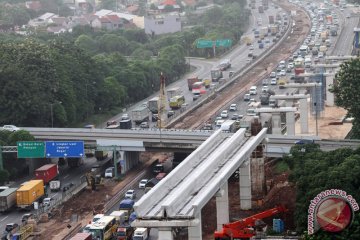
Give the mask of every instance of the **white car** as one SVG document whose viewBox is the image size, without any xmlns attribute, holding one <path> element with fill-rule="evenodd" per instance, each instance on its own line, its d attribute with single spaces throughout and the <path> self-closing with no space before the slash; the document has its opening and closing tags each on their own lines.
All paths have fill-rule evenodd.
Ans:
<svg viewBox="0 0 360 240">
<path fill-rule="evenodd" d="M 126 120 L 130 119 L 128 114 L 124 114 L 121 116 L 121 120 Z"/>
<path fill-rule="evenodd" d="M 52 199 L 53 198 L 44 198 L 43 201 L 43 205 L 46 206 L 50 206 Z"/>
<path fill-rule="evenodd" d="M 286 71 L 285 70 L 281 70 L 279 75 L 282 76 L 286 76 Z"/>
<path fill-rule="evenodd" d="M 139 183 L 139 188 L 144 189 L 145 189 L 146 184 L 148 181 L 148 179 L 142 179 Z"/>
<path fill-rule="evenodd" d="M 273 85 L 277 85 L 277 79 L 276 78 L 272 78 L 270 84 Z"/>
<path fill-rule="evenodd" d="M 268 92 L 269 88 L 268 86 L 263 86 L 261 91 L 264 92 Z"/>
<path fill-rule="evenodd" d="M 135 190 L 129 189 L 131 190 L 128 190 L 125 194 L 125 198 L 134 199 L 136 196 Z"/>
<path fill-rule="evenodd" d="M 19 128 L 14 125 L 4 125 L 3 128 L 3 130 L 11 131 L 12 132 L 18 131 L 21 129 Z"/>
<path fill-rule="evenodd" d="M 251 86 L 249 91 L 250 95 L 256 95 L 257 93 L 257 87 L 255 86 Z"/>
<path fill-rule="evenodd" d="M 105 178 L 110 178 L 114 177 L 114 167 L 110 167 L 106 169 L 105 172 Z"/>
<path fill-rule="evenodd" d="M 275 78 L 276 76 L 276 72 L 271 72 L 270 77 L 271 78 Z"/>
<path fill-rule="evenodd" d="M 223 110 L 220 115 L 222 119 L 223 118 L 228 118 L 228 111 L 227 110 Z"/>
<path fill-rule="evenodd" d="M 294 68 L 294 64 L 292 63 L 288 63 L 288 68 L 292 68 L 290 69 Z"/>
<path fill-rule="evenodd" d="M 237 104 L 231 104 L 229 110 L 232 111 L 237 111 Z"/>
</svg>

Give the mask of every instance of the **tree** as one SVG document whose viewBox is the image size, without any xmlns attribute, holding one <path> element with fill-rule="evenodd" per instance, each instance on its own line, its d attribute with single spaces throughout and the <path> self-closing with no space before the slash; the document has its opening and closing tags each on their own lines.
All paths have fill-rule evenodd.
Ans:
<svg viewBox="0 0 360 240">
<path fill-rule="evenodd" d="M 354 117 L 353 126 L 353 138 L 360 138 L 360 103 L 355 96 L 358 96 L 360 91 L 360 86 L 358 83 L 358 77 L 360 73 L 360 61 L 358 58 L 353 60 L 343 63 L 340 68 L 334 79 L 334 85 L 332 85 L 331 93 L 332 91 L 335 96 L 335 101 L 336 105 L 345 108 L 348 112 L 348 116 Z"/>
<path fill-rule="evenodd" d="M 8 171 L 5 169 L 1 170 L 0 171 L 0 184 L 3 185 L 4 185 L 5 182 L 9 180 L 10 175 Z"/>
</svg>

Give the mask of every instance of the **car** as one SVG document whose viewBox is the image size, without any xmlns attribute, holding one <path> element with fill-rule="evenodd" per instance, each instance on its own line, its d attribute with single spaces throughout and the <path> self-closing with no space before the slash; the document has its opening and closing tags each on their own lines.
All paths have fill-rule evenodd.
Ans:
<svg viewBox="0 0 360 240">
<path fill-rule="evenodd" d="M 269 80 L 270 79 L 267 78 L 263 79 L 262 84 L 263 85 L 268 85 L 269 84 Z"/>
<path fill-rule="evenodd" d="M 213 130 L 212 124 L 210 123 L 205 123 L 203 127 L 202 126 L 202 130 Z"/>
<path fill-rule="evenodd" d="M 149 128 L 149 126 L 148 122 L 143 122 L 140 124 L 140 128 Z"/>
<path fill-rule="evenodd" d="M 291 62 L 289 63 L 288 64 L 288 68 L 290 68 L 290 69 L 294 68 L 294 64 Z"/>
<path fill-rule="evenodd" d="M 5 230 L 7 232 L 11 232 L 12 230 L 17 228 L 18 227 L 20 226 L 16 223 L 8 223 L 7 225 L 6 223 Z"/>
<path fill-rule="evenodd" d="M 27 213 L 23 215 L 21 219 L 22 223 L 26 223 L 28 220 L 33 218 L 34 217 L 33 213 Z"/>
<path fill-rule="evenodd" d="M 139 188 L 141 189 L 145 189 L 145 187 L 147 183 L 149 180 L 147 179 L 142 179 L 139 183 Z"/>
<path fill-rule="evenodd" d="M 173 116 L 174 114 L 175 116 L 175 112 L 171 110 L 167 112 L 167 117 L 169 118 Z"/>
<path fill-rule="evenodd" d="M 51 205 L 51 201 L 54 199 L 48 197 L 46 198 L 44 198 L 42 203 L 43 203 L 44 206 L 50 206 Z"/>
<path fill-rule="evenodd" d="M 276 78 L 272 78 L 270 84 L 273 85 L 277 85 L 277 79 Z"/>
<path fill-rule="evenodd" d="M 315 57 L 314 59 L 314 63 L 318 63 L 319 61 L 319 57 Z"/>
<path fill-rule="evenodd" d="M 248 53 L 248 57 L 252 57 L 253 55 L 253 51 L 251 51 Z"/>
<path fill-rule="evenodd" d="M 236 73 L 234 71 L 229 71 L 229 78 L 230 78 Z"/>
<path fill-rule="evenodd" d="M 74 184 L 73 183 L 70 183 L 66 184 L 63 188 L 63 192 L 65 192 L 74 186 Z"/>
<path fill-rule="evenodd" d="M 110 167 L 106 169 L 105 172 L 105 178 L 110 178 L 114 177 L 114 169 L 116 168 L 112 167 Z"/>
<path fill-rule="evenodd" d="M 258 102 L 255 100 L 257 99 L 251 98 L 248 103 L 249 105 L 254 102 Z"/>
<path fill-rule="evenodd" d="M 220 128 L 221 126 L 225 121 L 226 120 L 218 120 L 218 122 L 217 120 L 215 124 L 217 128 Z"/>
<path fill-rule="evenodd" d="M 297 141 L 294 143 L 297 145 L 311 144 L 314 144 L 315 143 L 313 139 L 301 139 Z"/>
<path fill-rule="evenodd" d="M 109 120 L 111 121 L 107 121 L 106 125 L 109 126 L 118 124 L 117 121 L 113 120 Z M 87 126 L 89 126 L 88 124 Z"/>
<path fill-rule="evenodd" d="M 286 76 L 286 71 L 285 70 L 281 70 L 279 75 L 282 76 Z"/>
<path fill-rule="evenodd" d="M 251 97 L 249 93 L 248 93 L 244 95 L 244 101 L 249 101 Z"/>
<path fill-rule="evenodd" d="M 159 117 L 158 119 L 158 114 L 152 114 L 152 122 L 154 122 L 158 121 Z"/>
<path fill-rule="evenodd" d="M 257 86 L 251 86 L 249 91 L 250 95 L 256 95 L 257 93 Z"/>
<path fill-rule="evenodd" d="M 220 115 L 222 119 L 223 118 L 228 118 L 228 110 L 223 110 Z"/>
<path fill-rule="evenodd" d="M 90 171 L 93 172 L 99 171 L 98 170 L 102 167 L 100 165 L 96 164 L 97 165 L 93 165 Z"/>
<path fill-rule="evenodd" d="M 231 118 L 231 120 L 238 120 L 239 119 L 239 115 L 240 114 L 234 113 Z"/>
<path fill-rule="evenodd" d="M 319 52 L 318 54 L 318 58 L 323 58 L 324 57 L 324 53 L 323 52 Z"/>
<path fill-rule="evenodd" d="M 12 132 L 15 132 L 20 130 L 20 128 L 19 128 L 14 125 L 5 125 L 2 127 L 4 131 L 5 130 Z"/>
<path fill-rule="evenodd" d="M 125 194 L 125 198 L 134 199 L 136 198 L 136 195 L 135 190 L 129 189 Z"/>
<path fill-rule="evenodd" d="M 252 45 L 250 45 L 249 49 L 252 50 L 254 50 L 254 46 Z"/>
<path fill-rule="evenodd" d="M 236 111 L 237 109 L 237 104 L 231 104 L 229 110 L 232 111 Z"/>
<path fill-rule="evenodd" d="M 271 72 L 270 74 L 270 78 L 276 78 L 276 72 Z"/>
<path fill-rule="evenodd" d="M 269 88 L 268 86 L 263 86 L 261 92 L 268 92 Z"/>
<path fill-rule="evenodd" d="M 91 129 L 95 129 L 95 125 L 93 124 L 88 124 L 86 125 L 82 128 Z"/>
</svg>

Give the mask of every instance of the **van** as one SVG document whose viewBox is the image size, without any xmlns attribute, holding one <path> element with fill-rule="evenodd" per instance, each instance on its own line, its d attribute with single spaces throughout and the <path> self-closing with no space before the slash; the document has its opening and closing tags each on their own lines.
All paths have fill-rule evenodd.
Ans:
<svg viewBox="0 0 360 240">
<path fill-rule="evenodd" d="M 311 58 L 305 58 L 305 63 L 304 61 L 305 68 L 310 68 L 312 63 Z"/>
<path fill-rule="evenodd" d="M 249 91 L 250 95 L 256 95 L 257 93 L 257 86 L 252 86 Z"/>
</svg>

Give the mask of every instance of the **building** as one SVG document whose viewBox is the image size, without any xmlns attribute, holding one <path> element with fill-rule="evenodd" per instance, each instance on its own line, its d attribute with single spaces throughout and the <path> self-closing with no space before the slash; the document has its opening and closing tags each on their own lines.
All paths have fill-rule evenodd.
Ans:
<svg viewBox="0 0 360 240">
<path fill-rule="evenodd" d="M 145 33 L 155 35 L 178 32 L 182 30 L 181 21 L 179 14 L 173 14 L 175 15 L 158 16 L 152 17 L 154 18 L 149 18 L 145 17 L 144 19 L 144 23 Z"/>
<path fill-rule="evenodd" d="M 59 16 L 53 13 L 46 13 L 34 19 L 31 19 L 28 24 L 30 27 L 34 27 L 47 26 L 49 24 L 49 20 L 52 18 L 57 17 Z"/>
</svg>

